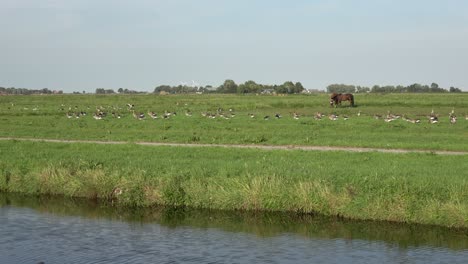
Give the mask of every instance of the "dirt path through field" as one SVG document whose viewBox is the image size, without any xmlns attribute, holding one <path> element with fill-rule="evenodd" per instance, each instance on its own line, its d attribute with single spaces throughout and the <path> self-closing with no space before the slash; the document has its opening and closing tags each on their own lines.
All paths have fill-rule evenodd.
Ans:
<svg viewBox="0 0 468 264">
<path fill-rule="evenodd" d="M 137 142 L 115 141 L 78 140 L 41 139 L 33 138 L 19 138 L 8 137 L 4 138 L 0 138 L 0 140 L 7 140 L 30 141 L 40 142 L 63 143 L 81 143 L 104 144 L 132 144 L 150 146 L 163 146 L 186 147 L 212 147 L 235 148 L 251 148 L 269 150 L 294 150 L 317 151 L 337 151 L 360 152 L 372 152 L 395 153 L 428 153 L 442 155 L 468 155 L 468 152 L 464 151 L 453 151 L 431 150 L 421 150 L 399 149 L 368 148 L 356 147 L 319 146 L 310 146 L 288 145 L 253 145 L 231 144 L 201 144 L 179 143 L 146 142 Z"/>
</svg>

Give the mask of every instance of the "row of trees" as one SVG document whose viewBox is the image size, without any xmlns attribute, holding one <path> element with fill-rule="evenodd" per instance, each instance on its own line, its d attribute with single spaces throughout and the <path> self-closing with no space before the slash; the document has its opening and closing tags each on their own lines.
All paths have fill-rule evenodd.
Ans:
<svg viewBox="0 0 468 264">
<path fill-rule="evenodd" d="M 161 85 L 155 87 L 153 93 L 159 93 L 163 92 L 172 94 L 187 93 L 236 93 L 240 94 L 253 93 L 259 94 L 260 93 L 295 94 L 303 92 L 305 90 L 302 84 L 299 82 L 294 83 L 290 81 L 285 82 L 279 85 L 273 85 L 259 84 L 251 80 L 241 84 L 236 84 L 233 80 L 227 79 L 224 83 L 217 87 L 208 85 L 204 87 L 198 86 L 177 85 L 179 86 Z M 332 84 L 327 86 L 327 93 L 381 93 L 419 93 L 430 92 L 434 93 L 455 92 L 462 92 L 460 88 L 450 87 L 448 90 L 440 87 L 437 83 L 433 83 L 429 86 L 416 83 L 406 86 L 399 85 L 397 86 L 390 85 L 384 86 L 375 85 L 371 87 L 359 86 L 343 84 Z M 0 94 L 21 94 L 25 95 L 34 94 L 63 94 L 61 90 L 57 91 L 46 88 L 41 89 L 11 88 L 0 87 Z M 120 94 L 133 94 L 148 93 L 144 91 L 138 91 L 120 88 L 116 91 Z M 117 93 L 113 89 L 97 88 L 95 91 L 96 94 L 113 94 Z"/>
<path fill-rule="evenodd" d="M 163 92 L 170 93 L 190 93 L 205 92 L 209 92 L 213 90 L 212 86 L 208 85 L 204 87 L 193 86 L 181 85 L 176 86 L 164 85 L 159 85 L 161 86 L 157 86 L 154 90 L 154 93 L 159 93 Z"/>
<path fill-rule="evenodd" d="M 64 92 L 60 90 L 59 91 L 53 90 L 49 90 L 48 88 L 38 89 L 17 88 L 13 87 L 5 88 L 7 87 L 0 87 L 0 94 L 12 94 L 21 95 L 40 94 L 61 94 Z"/>
<path fill-rule="evenodd" d="M 447 90 L 443 88 L 439 87 L 438 83 L 433 83 L 429 86 L 416 83 L 406 86 L 399 85 L 397 86 L 390 85 L 384 86 L 375 85 L 371 88 L 367 87 L 351 85 L 341 84 L 332 84 L 327 87 L 327 93 L 365 93 L 369 92 L 374 93 L 425 93 L 429 92 L 433 93 L 456 92 L 462 92 L 460 88 L 451 87 Z"/>
<path fill-rule="evenodd" d="M 154 93 L 159 93 L 163 92 L 172 93 L 193 93 L 200 92 L 207 93 L 205 92 L 216 93 L 237 93 L 241 94 L 250 93 L 279 93 L 290 94 L 303 92 L 304 88 L 300 82 L 295 83 L 288 81 L 280 85 L 272 85 L 258 84 L 254 81 L 250 80 L 238 85 L 232 80 L 229 79 L 224 81 L 224 83 L 216 88 L 208 85 L 208 86 L 203 87 L 180 85 L 176 86 L 162 85 L 158 86 L 154 89 Z"/>
<path fill-rule="evenodd" d="M 303 85 L 299 82 L 294 83 L 290 81 L 285 82 L 280 85 L 272 85 L 258 84 L 251 80 L 245 82 L 245 83 L 237 85 L 233 80 L 225 80 L 225 82 L 216 89 L 216 92 L 221 93 L 242 93 L 240 94 L 249 93 L 273 93 L 288 94 L 301 93 L 304 89 Z"/>
</svg>

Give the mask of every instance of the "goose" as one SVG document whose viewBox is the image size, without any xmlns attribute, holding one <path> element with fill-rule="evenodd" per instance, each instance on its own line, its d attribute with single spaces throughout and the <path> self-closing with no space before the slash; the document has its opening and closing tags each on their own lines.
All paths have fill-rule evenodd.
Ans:
<svg viewBox="0 0 468 264">
<path fill-rule="evenodd" d="M 323 119 L 321 118 L 324 117 L 324 114 L 320 113 L 322 112 L 318 112 L 314 115 L 314 119 L 319 120 Z"/>
<path fill-rule="evenodd" d="M 385 122 L 390 122 L 396 120 L 395 116 L 389 113 L 388 113 L 386 117 L 384 119 Z"/>
<path fill-rule="evenodd" d="M 391 121 L 401 118 L 401 116 L 399 115 L 391 114 L 389 110 L 387 113 L 387 119 L 392 119 Z"/>
<path fill-rule="evenodd" d="M 450 116 L 450 122 L 451 124 L 455 124 L 457 121 L 457 117 L 455 115 L 451 115 L 453 116 Z"/>
<path fill-rule="evenodd" d="M 457 120 L 457 118 L 454 112 L 454 109 L 452 109 L 451 113 L 449 113 L 450 122 L 451 124 L 455 124 Z"/>
<path fill-rule="evenodd" d="M 434 113 L 434 112 L 433 108 L 429 117 L 429 121 L 431 124 L 438 123 L 438 115 Z"/>
<path fill-rule="evenodd" d="M 93 116 L 94 119 L 97 120 L 101 120 L 102 119 L 102 115 L 99 113 L 94 113 Z"/>
<path fill-rule="evenodd" d="M 148 111 L 148 115 L 153 119 L 157 119 L 158 118 L 157 114 L 153 111 Z"/>
<path fill-rule="evenodd" d="M 357 116 L 361 116 L 361 111 L 359 110 L 357 114 Z"/>
<path fill-rule="evenodd" d="M 224 113 L 219 113 L 219 115 L 218 113 L 219 117 L 226 119 L 229 119 L 229 117 L 225 116 Z"/>
<path fill-rule="evenodd" d="M 338 119 L 338 115 L 334 114 L 330 114 L 328 117 L 330 120 L 335 121 Z"/>
<path fill-rule="evenodd" d="M 192 112 L 188 110 L 187 110 L 185 114 L 186 116 L 191 117 L 192 116 Z"/>
<path fill-rule="evenodd" d="M 145 117 L 144 113 L 137 113 L 139 114 L 135 113 L 135 112 L 133 109 L 132 111 L 134 118 L 138 119 L 139 120 L 143 120 Z"/>
<path fill-rule="evenodd" d="M 281 118 L 282 116 L 278 113 L 276 113 L 275 116 L 277 119 Z"/>
<path fill-rule="evenodd" d="M 344 115 L 343 118 L 344 120 L 348 120 L 350 118 L 346 115 Z"/>
<path fill-rule="evenodd" d="M 67 118 L 72 118 L 73 117 L 73 113 L 69 112 L 66 113 Z"/>
<path fill-rule="evenodd" d="M 432 124 L 438 123 L 438 117 L 436 116 L 432 116 L 429 118 L 429 122 Z"/>
<path fill-rule="evenodd" d="M 254 118 L 256 116 L 252 113 L 250 113 L 247 115 L 251 118 Z"/>
<path fill-rule="evenodd" d="M 298 115 L 295 111 L 293 114 L 293 118 L 297 120 L 299 119 L 299 113 Z"/>
<path fill-rule="evenodd" d="M 378 119 L 382 118 L 382 116 L 378 114 L 374 114 L 373 118 L 374 116 L 374 119 Z"/>
<path fill-rule="evenodd" d="M 270 116 L 269 115 L 265 115 L 267 116 L 264 116 L 264 120 L 269 120 Z"/>
<path fill-rule="evenodd" d="M 402 119 L 408 122 L 413 123 L 420 123 L 420 119 L 412 119 L 405 116 L 404 115 Z"/>
</svg>

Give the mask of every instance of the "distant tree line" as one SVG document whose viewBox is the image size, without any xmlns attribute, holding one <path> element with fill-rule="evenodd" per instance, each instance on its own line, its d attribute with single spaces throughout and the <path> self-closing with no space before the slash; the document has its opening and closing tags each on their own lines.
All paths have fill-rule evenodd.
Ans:
<svg viewBox="0 0 468 264">
<path fill-rule="evenodd" d="M 0 87 L 0 94 L 9 94 L 22 95 L 41 94 L 61 94 L 64 92 L 60 90 L 59 91 L 53 90 L 49 90 L 48 88 L 38 89 L 17 88 L 13 87 L 5 88 L 7 87 Z"/>
<path fill-rule="evenodd" d="M 113 89 L 97 88 L 95 91 L 96 94 L 115 94 L 115 91 Z"/>
<path fill-rule="evenodd" d="M 168 93 L 172 94 L 189 93 L 208 93 L 247 94 L 251 93 L 258 94 L 297 94 L 306 90 L 300 82 L 287 81 L 282 84 L 259 84 L 252 80 L 247 81 L 241 84 L 236 84 L 232 79 L 227 79 L 220 86 L 216 87 L 210 85 L 200 86 L 176 85 L 178 86 L 162 85 L 155 87 L 153 93 Z M 375 85 L 371 87 L 350 85 L 346 84 L 329 84 L 326 89 L 328 93 L 410 93 L 424 93 L 428 92 L 435 93 L 442 93 L 449 92 L 453 93 L 462 92 L 460 88 L 450 87 L 448 90 L 440 87 L 437 83 L 433 83 L 429 86 L 416 83 L 407 86 L 397 85 L 398 86 L 389 85 L 383 86 Z M 49 90 L 48 88 L 38 89 L 17 88 L 13 87 L 8 88 L 0 87 L 0 94 L 20 94 L 24 95 L 35 94 L 62 94 L 63 90 Z M 141 91 L 119 88 L 117 93 L 122 94 L 139 94 L 148 93 L 145 91 Z M 97 88 L 94 94 L 116 94 L 113 89 Z M 73 92 L 73 94 L 80 94 L 80 92 Z"/>
<path fill-rule="evenodd" d="M 160 85 L 155 88 L 153 92 L 156 93 L 162 93 L 160 92 L 173 94 L 186 93 L 209 92 L 212 91 L 212 86 L 208 85 L 204 87 L 193 86 L 181 85 L 174 86 L 166 85 Z"/>
<path fill-rule="evenodd" d="M 181 85 L 176 86 L 162 85 L 156 87 L 153 93 L 159 93 L 163 92 L 170 93 L 193 93 L 198 92 L 221 93 L 236 94 L 234 93 L 242 94 L 253 93 L 257 94 L 262 93 L 272 93 L 291 94 L 303 92 L 304 88 L 300 82 L 292 83 L 294 82 L 288 81 L 279 85 L 272 85 L 258 84 L 254 81 L 250 80 L 245 82 L 241 84 L 237 84 L 232 80 L 229 79 L 224 81 L 224 83 L 217 87 L 209 86 L 202 87 Z"/>
<path fill-rule="evenodd" d="M 117 93 L 122 94 L 145 94 L 148 92 L 144 91 L 140 91 L 132 90 L 125 88 L 119 88 L 117 91 Z M 116 94 L 116 93 L 113 89 L 97 88 L 95 91 L 96 94 Z M 85 93 L 84 90 L 83 93 Z"/>
<path fill-rule="evenodd" d="M 359 86 L 343 84 L 332 84 L 327 86 L 327 92 L 330 93 L 369 93 L 367 92 L 376 93 L 439 93 L 452 92 L 450 93 L 458 92 L 462 92 L 462 90 L 454 87 L 450 87 L 449 90 L 439 87 L 438 83 L 433 83 L 429 86 L 416 83 L 406 86 L 399 85 L 397 86 L 389 85 L 383 86 L 375 85 L 370 88 L 368 87 Z"/>
</svg>

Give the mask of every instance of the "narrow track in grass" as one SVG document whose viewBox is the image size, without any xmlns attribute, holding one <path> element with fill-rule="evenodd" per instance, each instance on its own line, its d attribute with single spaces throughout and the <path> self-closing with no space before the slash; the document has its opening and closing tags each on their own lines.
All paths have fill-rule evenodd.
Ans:
<svg viewBox="0 0 468 264">
<path fill-rule="evenodd" d="M 372 152 L 395 153 L 421 153 L 443 155 L 468 155 L 468 151 L 454 151 L 432 150 L 402 149 L 367 148 L 361 147 L 355 147 L 323 146 L 315 146 L 293 145 L 259 145 L 251 144 L 253 145 L 237 144 L 202 144 L 180 143 L 149 142 L 112 141 L 82 140 L 70 140 L 52 139 L 30 138 L 0 137 L 0 140 L 7 141 L 7 140 L 28 141 L 58 143 L 78 143 L 101 144 L 132 144 L 148 146 L 163 146 L 186 147 L 212 147 L 235 148 L 239 148 L 273 150 L 294 150 L 317 151 L 336 151 L 359 152 Z"/>
</svg>

